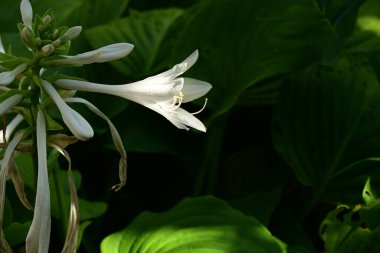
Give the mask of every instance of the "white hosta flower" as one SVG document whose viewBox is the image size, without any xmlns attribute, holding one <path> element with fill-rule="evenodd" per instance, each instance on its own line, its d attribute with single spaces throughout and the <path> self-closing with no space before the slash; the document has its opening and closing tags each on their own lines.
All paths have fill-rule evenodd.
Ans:
<svg viewBox="0 0 380 253">
<path fill-rule="evenodd" d="M 112 44 L 95 50 L 83 53 L 73 56 L 62 56 L 66 59 L 59 59 L 51 61 L 56 64 L 73 65 L 79 65 L 95 63 L 101 63 L 105 62 L 119 59 L 124 57 L 128 55 L 132 50 L 134 46 L 128 43 L 115 43 L 117 44 Z"/>
<path fill-rule="evenodd" d="M 14 69 L 10 71 L 5 71 L 1 73 L 0 74 L 0 85 L 2 86 L 6 86 L 13 82 L 14 79 L 26 69 L 27 65 L 28 64 L 22 63 L 24 64 L 21 64 Z"/>
<path fill-rule="evenodd" d="M 16 105 L 20 103 L 23 98 L 23 96 L 19 94 L 15 94 L 7 98 L 3 101 L 0 104 L 0 115 L 4 114 L 7 111 Z"/>
<path fill-rule="evenodd" d="M 119 85 L 107 85 L 88 82 L 75 80 L 61 79 L 56 81 L 57 85 L 63 88 L 83 91 L 98 92 L 119 96 L 131 100 L 149 108 L 161 114 L 179 128 L 188 130 L 191 127 L 201 131 L 207 131 L 202 122 L 197 119 L 194 115 L 180 108 L 181 103 L 185 103 L 198 98 L 206 94 L 212 87 L 209 83 L 194 79 L 178 77 L 191 67 L 196 61 L 199 53 L 196 51 L 181 63 L 176 65 L 170 70 L 134 83 Z"/>
<path fill-rule="evenodd" d="M 29 1 L 27 0 L 22 0 L 20 5 L 20 9 L 23 22 L 26 26 L 30 28 L 32 27 L 33 11 L 32 7 Z"/>
<path fill-rule="evenodd" d="M 26 253 L 48 253 L 51 225 L 50 202 L 50 191 L 48 178 L 47 163 L 46 131 L 46 125 L 44 113 L 40 108 L 37 114 L 37 126 L 36 130 L 38 166 L 37 186 L 33 220 L 26 239 Z"/>
<path fill-rule="evenodd" d="M 55 89 L 50 83 L 45 80 L 41 80 L 42 86 L 46 92 L 52 99 L 56 104 L 62 116 L 64 122 L 70 130 L 78 139 L 82 140 L 86 140 L 93 137 L 94 133 L 93 129 L 87 121 L 77 112 L 68 106 L 63 100 Z"/>
</svg>

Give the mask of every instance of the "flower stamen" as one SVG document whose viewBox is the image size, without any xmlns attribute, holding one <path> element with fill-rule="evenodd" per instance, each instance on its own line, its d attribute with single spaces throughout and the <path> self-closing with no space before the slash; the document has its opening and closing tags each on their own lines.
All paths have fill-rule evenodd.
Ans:
<svg viewBox="0 0 380 253">
<path fill-rule="evenodd" d="M 181 91 L 177 94 L 179 95 L 174 96 L 173 99 L 172 103 L 170 105 L 170 109 L 168 110 L 175 110 L 181 106 L 184 96 L 183 92 Z"/>
<path fill-rule="evenodd" d="M 205 98 L 205 100 L 204 104 L 202 108 L 196 112 L 190 114 L 194 115 L 198 114 L 204 110 L 207 104 L 208 100 L 208 98 Z"/>
</svg>

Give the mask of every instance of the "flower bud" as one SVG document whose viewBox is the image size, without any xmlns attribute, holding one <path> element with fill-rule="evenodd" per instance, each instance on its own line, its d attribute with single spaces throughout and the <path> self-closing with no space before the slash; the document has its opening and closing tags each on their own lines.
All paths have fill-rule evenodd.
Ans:
<svg viewBox="0 0 380 253">
<path fill-rule="evenodd" d="M 43 19 L 43 23 L 46 25 L 47 25 L 52 21 L 52 17 L 50 15 L 46 15 Z"/>
<path fill-rule="evenodd" d="M 44 46 L 43 46 L 41 50 L 43 54 L 45 54 L 47 56 L 51 55 L 54 51 L 55 48 L 54 47 L 52 44 L 48 44 Z"/>
<path fill-rule="evenodd" d="M 24 27 L 21 32 L 21 37 L 23 41 L 28 47 L 32 47 L 33 45 L 32 37 L 28 28 L 26 27 Z"/>
<path fill-rule="evenodd" d="M 62 37 L 60 39 L 62 44 L 66 42 L 76 38 L 80 33 L 82 29 L 82 27 L 80 26 L 75 26 L 70 28 L 62 35 Z"/>
</svg>

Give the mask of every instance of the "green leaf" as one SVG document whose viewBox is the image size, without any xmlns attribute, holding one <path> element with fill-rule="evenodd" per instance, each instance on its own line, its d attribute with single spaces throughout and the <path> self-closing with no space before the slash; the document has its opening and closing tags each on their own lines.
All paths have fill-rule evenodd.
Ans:
<svg viewBox="0 0 380 253">
<path fill-rule="evenodd" d="M 285 82 L 281 98 L 274 116 L 274 143 L 276 148 L 283 156 L 301 182 L 305 185 L 310 186 L 320 194 L 324 191 L 332 179 L 347 172 L 346 167 L 355 162 L 375 155 L 380 146 L 378 142 L 366 137 L 374 133 L 376 129 L 369 126 L 368 112 L 379 94 L 378 82 L 371 67 L 358 60 L 358 64 L 354 65 L 347 60 L 343 59 L 333 65 L 327 66 L 314 66 L 300 73 L 295 74 Z"/>
<path fill-rule="evenodd" d="M 107 204 L 103 202 L 97 201 L 90 201 L 83 199 L 80 198 L 79 200 L 80 212 L 80 218 L 82 221 L 90 219 L 96 218 L 102 215 L 106 212 L 107 208 Z"/>
<path fill-rule="evenodd" d="M 97 48 L 109 44 L 119 42 L 126 42 L 134 44 L 135 48 L 127 58 L 110 63 L 122 73 L 133 78 L 140 78 L 157 71 L 157 66 L 154 65 L 156 59 L 159 52 L 158 51 L 164 37 L 170 26 L 177 18 L 182 13 L 182 9 L 169 8 L 171 9 L 165 9 L 142 12 L 132 12 L 130 16 L 126 18 L 120 19 L 105 25 L 96 27 L 86 31 L 85 34 L 93 48 Z"/>
<path fill-rule="evenodd" d="M 277 252 L 286 252 L 285 245 L 270 234 L 270 232 L 253 217 L 245 216 L 230 207 L 222 201 L 212 197 L 200 197 L 198 198 L 189 198 L 184 200 L 172 209 L 164 213 L 152 213 L 146 212 L 138 216 L 128 227 L 121 231 L 107 237 L 102 241 L 101 248 L 101 253 L 138 252 L 142 253 L 167 252 L 258 252 L 262 253 Z"/>
<path fill-rule="evenodd" d="M 18 223 L 13 223 L 6 227 L 4 230 L 6 237 L 6 238 L 8 242 L 11 246 L 23 243 L 24 242 L 28 232 L 30 226 L 30 222 L 28 222 L 24 224 Z"/>
<path fill-rule="evenodd" d="M 356 28 L 354 34 L 348 39 L 347 43 L 347 47 L 350 51 L 359 52 L 364 52 L 369 53 L 368 56 L 373 56 L 372 52 L 380 50 L 380 2 L 376 0 L 367 0 L 360 9 L 356 24 Z"/>
<path fill-rule="evenodd" d="M 186 75 L 210 82 L 214 87 L 208 95 L 209 99 L 208 105 L 218 113 L 224 113 L 234 106 L 240 94 L 247 88 L 262 80 L 302 68 L 317 60 L 335 35 L 320 15 L 318 11 L 311 1 L 278 1 L 274 0 L 264 1 L 222 0 L 220 1 L 200 1 L 198 5 L 186 11 L 181 18 L 182 22 L 178 22 L 171 36 L 177 39 L 170 49 L 172 64 L 180 61 L 196 49 L 199 49 L 200 55 L 198 61 Z"/>
<path fill-rule="evenodd" d="M 322 223 L 320 229 L 320 234 L 325 244 L 325 249 L 327 253 L 375 253 L 380 251 L 380 244 L 378 239 L 380 235 L 380 221 L 379 223 L 380 215 L 380 202 L 378 200 L 367 206 L 358 205 L 352 208 L 345 205 L 340 205 L 334 210 L 330 212 Z"/>
<path fill-rule="evenodd" d="M 367 179 L 367 180 L 364 188 L 362 194 L 363 199 L 366 204 L 366 205 L 370 205 L 374 203 L 376 200 L 376 196 L 373 191 L 372 191 L 370 182 L 370 178 Z"/>
<path fill-rule="evenodd" d="M 75 6 L 75 8 L 72 12 L 67 15 L 67 18 L 62 21 L 64 25 L 69 25 L 73 26 L 77 25 L 81 25 L 87 28 L 97 25 L 106 23 L 121 16 L 125 10 L 129 0 L 70 0 L 74 3 L 70 3 L 71 7 Z M 61 8 L 65 8 L 63 5 Z M 62 2 L 60 1 L 54 1 L 57 2 Z"/>
</svg>

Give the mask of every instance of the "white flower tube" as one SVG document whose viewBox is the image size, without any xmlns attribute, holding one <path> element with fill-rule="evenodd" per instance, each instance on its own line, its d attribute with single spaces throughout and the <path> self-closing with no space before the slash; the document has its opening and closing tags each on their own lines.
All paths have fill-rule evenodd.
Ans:
<svg viewBox="0 0 380 253">
<path fill-rule="evenodd" d="M 0 130 L 0 143 L 4 143 L 4 142 L 9 140 L 9 138 L 14 131 L 17 127 L 23 120 L 24 119 L 22 115 L 21 114 L 17 114 L 12 120 L 8 125 L 7 123 L 5 135 L 5 141 L 3 137 L 3 130 Z"/>
<path fill-rule="evenodd" d="M 1 73 L 0 74 L 0 85 L 5 86 L 6 86 L 13 82 L 14 79 L 26 69 L 27 65 L 28 64 L 22 63 L 24 64 L 21 64 L 14 69 L 10 71 L 5 71 Z"/>
<path fill-rule="evenodd" d="M 15 94 L 7 98 L 2 102 L 0 104 L 0 115 L 4 114 L 7 111 L 19 103 L 20 103 L 23 97 L 23 96 L 19 94 Z"/>
<path fill-rule="evenodd" d="M 5 53 L 5 50 L 2 42 L 1 35 L 0 38 L 0 51 L 1 53 Z"/>
<path fill-rule="evenodd" d="M 206 94 L 212 87 L 209 83 L 194 79 L 188 78 L 177 78 L 192 66 L 196 61 L 199 53 L 196 51 L 181 63 L 176 65 L 170 70 L 134 83 L 119 85 L 108 85 L 88 82 L 75 80 L 63 79 L 58 80 L 54 83 L 63 88 L 84 91 L 97 92 L 119 96 L 138 103 L 155 111 L 162 115 L 179 128 L 189 130 L 188 126 L 204 132 L 207 130 L 202 122 L 197 119 L 194 115 L 179 107 L 180 105 L 198 98 Z"/>
<path fill-rule="evenodd" d="M 93 129 L 87 121 L 77 112 L 68 106 L 63 100 L 55 89 L 50 83 L 45 80 L 41 80 L 42 86 L 46 92 L 52 99 L 56 104 L 62 116 L 64 122 L 70 130 L 78 139 L 83 140 L 87 140 L 93 137 L 94 133 Z"/>
<path fill-rule="evenodd" d="M 20 10 L 23 22 L 26 26 L 30 28 L 32 27 L 33 11 L 32 7 L 29 1 L 27 0 L 22 0 L 20 6 Z"/>
<path fill-rule="evenodd" d="M 51 61 L 56 64 L 71 65 L 79 65 L 95 63 L 101 63 L 116 60 L 124 57 L 128 55 L 132 50 L 134 46 L 128 43 L 116 43 L 118 44 L 113 44 L 91 51 L 83 53 L 73 56 L 62 56 L 66 59 L 59 59 Z"/>
<path fill-rule="evenodd" d="M 49 246 L 51 225 L 50 202 L 50 191 L 48 178 L 46 138 L 46 125 L 44 113 L 41 109 L 38 109 L 37 118 L 37 127 L 36 131 L 37 139 L 38 171 L 37 181 L 36 198 L 35 203 L 33 220 L 26 239 L 26 253 L 48 253 Z"/>
</svg>

